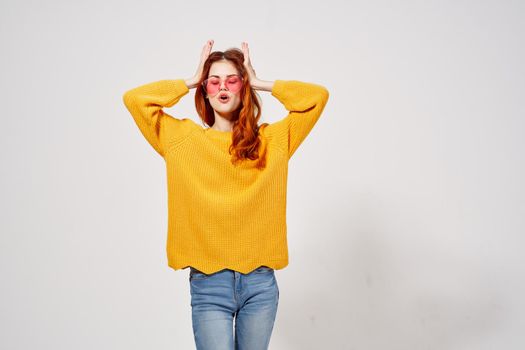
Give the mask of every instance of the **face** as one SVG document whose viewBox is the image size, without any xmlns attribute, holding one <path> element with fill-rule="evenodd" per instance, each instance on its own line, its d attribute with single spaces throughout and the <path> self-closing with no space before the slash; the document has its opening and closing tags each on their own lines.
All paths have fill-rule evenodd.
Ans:
<svg viewBox="0 0 525 350">
<path fill-rule="evenodd" d="M 215 115 L 219 114 L 222 117 L 231 120 L 233 113 L 241 104 L 241 90 L 239 89 L 242 85 L 241 81 L 235 82 L 235 77 L 230 77 L 237 74 L 240 78 L 240 74 L 232 63 L 226 60 L 214 62 L 211 66 L 208 76 L 210 86 L 216 90 L 216 92 L 211 94 L 206 93 L 205 95 L 215 112 Z M 229 98 L 225 101 L 220 98 L 224 95 Z"/>
</svg>

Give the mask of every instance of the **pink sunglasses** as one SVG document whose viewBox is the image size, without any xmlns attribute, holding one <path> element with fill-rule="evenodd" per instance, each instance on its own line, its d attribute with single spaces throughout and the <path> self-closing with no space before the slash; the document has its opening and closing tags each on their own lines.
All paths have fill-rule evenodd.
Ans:
<svg viewBox="0 0 525 350">
<path fill-rule="evenodd" d="M 213 96 L 219 92 L 221 85 L 222 80 L 216 76 L 212 76 L 203 81 L 202 85 L 204 89 L 208 95 Z M 226 88 L 232 93 L 236 93 L 236 92 L 240 91 L 243 85 L 243 78 L 239 75 L 231 75 L 226 78 L 225 83 Z"/>
</svg>

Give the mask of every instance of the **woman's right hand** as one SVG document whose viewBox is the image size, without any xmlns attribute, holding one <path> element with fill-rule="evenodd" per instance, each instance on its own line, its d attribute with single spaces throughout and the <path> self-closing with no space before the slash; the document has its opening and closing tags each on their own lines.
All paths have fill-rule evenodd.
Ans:
<svg viewBox="0 0 525 350">
<path fill-rule="evenodd" d="M 204 64 L 211 52 L 212 47 L 214 42 L 215 41 L 211 39 L 207 41 L 207 42 L 203 47 L 201 54 L 200 62 L 198 66 L 197 70 L 195 74 L 192 78 L 186 79 L 185 82 L 188 87 L 188 88 L 192 88 L 196 87 L 201 78 L 203 71 Z"/>
</svg>

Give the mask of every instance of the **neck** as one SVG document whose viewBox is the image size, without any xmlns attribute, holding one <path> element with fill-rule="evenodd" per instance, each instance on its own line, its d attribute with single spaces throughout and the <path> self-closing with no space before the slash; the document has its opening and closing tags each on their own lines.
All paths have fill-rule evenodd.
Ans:
<svg viewBox="0 0 525 350">
<path fill-rule="evenodd" d="M 233 122 L 223 116 L 222 116 L 216 112 L 215 115 L 215 121 L 212 127 L 210 128 L 221 131 L 232 131 L 233 126 Z"/>
</svg>

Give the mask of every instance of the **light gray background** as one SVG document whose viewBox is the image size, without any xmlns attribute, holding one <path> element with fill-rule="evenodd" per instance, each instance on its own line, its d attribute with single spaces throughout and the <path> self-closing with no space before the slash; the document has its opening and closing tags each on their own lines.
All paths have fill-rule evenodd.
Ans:
<svg viewBox="0 0 525 350">
<path fill-rule="evenodd" d="M 270 349 L 365 349 L 369 350 L 492 349 L 523 349 L 525 324 L 524 187 L 524 3 L 519 1 L 212 1 L 9 1 L 0 4 L 2 132 L 0 342 L 1 349 L 194 349 L 187 270 L 174 271 L 168 267 L 165 252 L 167 221 L 165 164 L 144 139 L 121 101 L 125 90 L 160 79 L 188 78 L 194 75 L 204 41 L 214 38 L 217 51 L 249 42 L 254 67 L 261 80 L 292 79 L 322 84 L 330 90 L 330 99 L 321 118 L 290 162 L 288 197 L 289 266 L 275 272 L 282 293 Z M 285 108 L 268 93 L 263 92 L 263 122 L 274 122 L 285 116 Z M 166 112 L 198 121 L 192 91 Z"/>
</svg>

